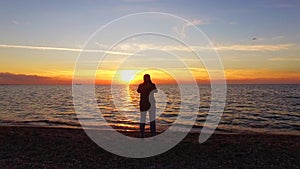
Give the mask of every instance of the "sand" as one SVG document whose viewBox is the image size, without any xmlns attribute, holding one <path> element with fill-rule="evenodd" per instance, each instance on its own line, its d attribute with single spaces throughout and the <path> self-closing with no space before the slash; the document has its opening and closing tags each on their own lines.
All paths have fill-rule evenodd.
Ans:
<svg viewBox="0 0 300 169">
<path fill-rule="evenodd" d="M 38 127 L 3 127 L 0 127 L 0 168 L 102 168 L 138 168 L 205 168 L 265 168 L 300 168 L 300 136 L 282 135 L 252 134 L 214 134 L 208 141 L 203 144 L 197 143 L 198 134 L 190 134 L 180 143 L 172 149 L 160 155 L 143 159 L 134 159 L 122 157 L 112 154 L 102 149 L 89 139 L 83 130 L 79 129 L 38 128 Z M 127 135 L 137 137 L 139 133 L 135 132 L 123 133 Z"/>
</svg>

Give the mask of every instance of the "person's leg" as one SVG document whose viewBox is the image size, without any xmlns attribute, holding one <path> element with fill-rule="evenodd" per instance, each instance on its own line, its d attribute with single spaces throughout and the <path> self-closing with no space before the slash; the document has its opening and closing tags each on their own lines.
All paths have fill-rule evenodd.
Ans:
<svg viewBox="0 0 300 169">
<path fill-rule="evenodd" d="M 146 120 L 146 112 L 140 112 L 140 137 L 143 138 L 145 137 L 144 133 Z"/>
<path fill-rule="evenodd" d="M 152 105 L 150 109 L 149 110 L 150 126 L 151 134 L 153 136 L 157 135 L 156 134 L 156 106 L 154 105 L 153 107 Z"/>
</svg>

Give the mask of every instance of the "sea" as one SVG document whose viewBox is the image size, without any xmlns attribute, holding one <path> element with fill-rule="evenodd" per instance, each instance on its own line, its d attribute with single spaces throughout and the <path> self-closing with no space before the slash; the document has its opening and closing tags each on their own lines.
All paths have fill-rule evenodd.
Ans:
<svg viewBox="0 0 300 169">
<path fill-rule="evenodd" d="M 97 103 L 96 107 L 101 115 L 93 113 L 82 115 L 75 112 L 71 85 L 0 85 L 0 126 L 21 126 L 44 127 L 67 128 L 82 128 L 81 120 L 85 120 L 85 126 L 98 129 L 102 126 L 109 125 L 113 129 L 121 131 L 138 131 L 140 114 L 139 111 L 139 93 L 136 92 L 137 86 L 133 85 L 129 86 L 123 85 L 117 86 L 115 92 L 112 92 L 112 86 L 108 85 L 95 85 L 95 96 L 93 99 Z M 227 85 L 226 102 L 219 124 L 214 132 L 227 134 L 232 133 L 252 133 L 279 134 L 300 135 L 300 85 L 296 84 L 273 84 L 275 85 L 267 84 L 231 84 Z M 157 111 L 156 116 L 157 129 L 162 132 L 168 129 L 176 120 L 181 112 L 181 98 L 180 91 L 177 85 L 157 85 L 159 92 L 155 94 Z M 199 91 L 199 106 L 195 108 L 196 119 L 190 132 L 200 132 L 206 120 L 211 104 L 211 85 L 198 85 Z M 98 117 L 103 117 L 106 122 L 94 122 Z M 186 124 L 178 124 L 184 128 Z M 148 124 L 146 129 L 149 130 Z"/>
</svg>

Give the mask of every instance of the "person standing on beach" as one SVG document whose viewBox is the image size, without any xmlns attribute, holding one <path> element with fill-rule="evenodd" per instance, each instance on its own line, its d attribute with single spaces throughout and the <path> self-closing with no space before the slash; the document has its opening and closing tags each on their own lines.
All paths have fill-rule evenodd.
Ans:
<svg viewBox="0 0 300 169">
<path fill-rule="evenodd" d="M 154 93 L 157 93 L 157 89 L 154 83 L 152 83 L 151 79 L 149 74 L 145 74 L 143 78 L 144 82 L 138 86 L 137 92 L 140 93 L 140 130 L 141 138 L 143 138 L 145 137 L 144 133 L 145 127 L 147 110 L 149 112 L 150 124 L 151 135 L 154 136 L 156 135 L 156 121 L 155 123 L 156 115 L 156 107 L 155 102 Z"/>
</svg>

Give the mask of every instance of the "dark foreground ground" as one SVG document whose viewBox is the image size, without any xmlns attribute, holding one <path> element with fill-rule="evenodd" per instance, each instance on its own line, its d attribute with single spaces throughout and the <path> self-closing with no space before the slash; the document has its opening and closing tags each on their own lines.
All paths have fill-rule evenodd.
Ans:
<svg viewBox="0 0 300 169">
<path fill-rule="evenodd" d="M 117 156 L 106 151 L 99 147 L 88 138 L 83 130 L 72 129 L 39 128 L 19 127 L 0 127 L 0 168 L 97 168 L 101 169 L 106 168 L 138 168 L 136 169 L 145 168 L 181 168 L 202 168 L 206 169 L 217 168 L 223 169 L 224 168 L 285 168 L 289 169 L 296 168 L 300 168 L 300 136 L 274 135 L 213 135 L 205 144 L 197 144 L 198 134 L 189 134 L 182 142 L 172 149 L 158 156 L 142 159 L 133 159 Z M 126 133 L 126 135 L 137 136 L 139 133 Z"/>
</svg>

